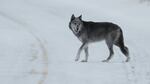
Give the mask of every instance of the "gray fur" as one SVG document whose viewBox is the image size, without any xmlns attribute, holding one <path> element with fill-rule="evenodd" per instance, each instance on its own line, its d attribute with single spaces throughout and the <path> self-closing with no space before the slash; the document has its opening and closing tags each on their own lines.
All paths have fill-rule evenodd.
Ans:
<svg viewBox="0 0 150 84">
<path fill-rule="evenodd" d="M 99 42 L 100 41 L 105 40 L 106 43 L 108 47 L 110 53 L 108 58 L 102 62 L 108 62 L 112 57 L 114 55 L 113 46 L 114 45 L 118 46 L 121 50 L 123 54 L 127 57 L 126 62 L 128 62 L 130 58 L 129 56 L 129 52 L 127 47 L 124 44 L 123 34 L 121 28 L 117 25 L 113 23 L 107 22 L 100 22 L 84 21 L 82 20 L 82 16 L 76 17 L 73 15 L 72 14 L 71 19 L 69 25 L 69 27 L 77 38 L 82 42 L 82 44 L 78 51 L 75 61 L 78 61 L 80 57 L 80 53 L 84 50 L 85 52 L 85 56 L 86 54 L 85 60 L 81 61 L 83 62 L 87 62 L 88 60 L 89 53 L 88 52 L 88 44 L 95 42 Z"/>
</svg>

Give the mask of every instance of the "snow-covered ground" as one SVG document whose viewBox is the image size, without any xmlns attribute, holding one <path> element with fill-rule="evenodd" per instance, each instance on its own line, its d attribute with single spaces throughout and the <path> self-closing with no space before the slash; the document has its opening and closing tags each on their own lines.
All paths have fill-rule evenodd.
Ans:
<svg viewBox="0 0 150 84">
<path fill-rule="evenodd" d="M 149 35 L 150 31 L 150 6 L 145 2 L 140 4 L 140 0 L 1 0 L 0 3 L 0 68 L 0 80 L 1 84 L 113 84 L 150 84 L 150 46 L 149 48 L 150 39 Z M 101 21 L 106 21 L 113 22 L 120 25 L 124 31 L 125 43 L 129 48 L 130 52 L 131 60 L 128 64 L 124 62 L 125 58 L 118 48 L 114 46 L 115 53 L 114 58 L 108 63 L 104 63 L 100 60 L 106 59 L 109 53 L 104 41 L 90 45 L 90 55 L 88 63 L 76 62 L 74 60 L 78 49 L 81 44 L 78 40 L 72 33 L 68 27 L 68 23 L 72 14 L 78 16 L 82 14 L 84 20 Z M 83 59 L 85 53 L 82 53 L 81 58 Z"/>
</svg>

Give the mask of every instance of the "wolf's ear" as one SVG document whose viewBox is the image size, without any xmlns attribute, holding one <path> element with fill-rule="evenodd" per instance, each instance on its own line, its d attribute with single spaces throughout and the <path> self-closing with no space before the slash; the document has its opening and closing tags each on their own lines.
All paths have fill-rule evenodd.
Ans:
<svg viewBox="0 0 150 84">
<path fill-rule="evenodd" d="M 75 19 L 74 13 L 73 15 L 72 13 L 71 20 L 71 21 Z"/>
<path fill-rule="evenodd" d="M 82 15 L 81 16 L 80 14 L 79 19 L 82 20 Z"/>
</svg>

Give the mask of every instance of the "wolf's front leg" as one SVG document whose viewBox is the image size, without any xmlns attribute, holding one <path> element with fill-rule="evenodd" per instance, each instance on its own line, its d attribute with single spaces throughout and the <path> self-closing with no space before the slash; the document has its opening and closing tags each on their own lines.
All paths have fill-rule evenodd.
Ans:
<svg viewBox="0 0 150 84">
<path fill-rule="evenodd" d="M 77 54 L 76 57 L 75 61 L 78 61 L 80 57 L 80 55 L 83 49 L 85 48 L 86 44 L 87 43 L 83 43 L 79 49 Z"/>
<path fill-rule="evenodd" d="M 80 57 L 81 50 L 80 47 L 76 56 L 75 61 L 78 61 Z"/>
<path fill-rule="evenodd" d="M 85 53 L 85 59 L 81 61 L 83 62 L 87 62 L 88 60 L 89 53 L 88 52 L 88 47 L 87 45 L 84 49 Z"/>
</svg>

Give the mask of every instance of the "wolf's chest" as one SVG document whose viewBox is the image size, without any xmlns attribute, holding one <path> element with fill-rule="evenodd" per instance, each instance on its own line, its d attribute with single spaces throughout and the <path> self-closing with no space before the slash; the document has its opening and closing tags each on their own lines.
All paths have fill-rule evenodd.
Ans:
<svg viewBox="0 0 150 84">
<path fill-rule="evenodd" d="M 95 42 L 99 41 L 104 40 L 105 36 L 106 35 L 96 35 L 84 33 L 79 36 L 77 36 L 80 41 L 83 42 Z"/>
<path fill-rule="evenodd" d="M 84 33 L 83 33 L 79 36 L 77 36 L 80 41 L 83 42 L 87 41 L 88 40 L 88 36 Z"/>
<path fill-rule="evenodd" d="M 84 42 L 84 38 L 80 36 L 77 38 L 82 42 Z"/>
</svg>

